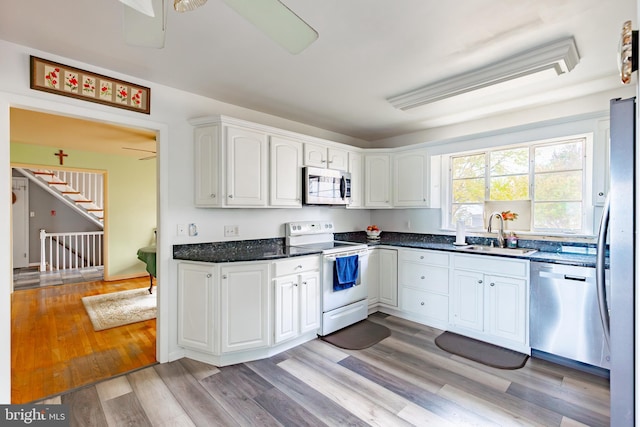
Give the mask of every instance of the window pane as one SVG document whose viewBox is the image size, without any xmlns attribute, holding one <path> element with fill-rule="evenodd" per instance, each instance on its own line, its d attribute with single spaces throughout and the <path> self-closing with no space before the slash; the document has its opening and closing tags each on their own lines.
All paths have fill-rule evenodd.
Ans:
<svg viewBox="0 0 640 427">
<path fill-rule="evenodd" d="M 527 174 L 529 171 L 529 149 L 525 147 L 525 148 L 512 149 L 492 152 L 490 154 L 490 172 L 491 176 L 518 174 Z"/>
<path fill-rule="evenodd" d="M 581 169 L 583 156 L 583 144 L 581 140 L 575 142 L 565 143 L 554 145 L 535 147 L 535 172 L 556 171 L 562 170 Z"/>
<path fill-rule="evenodd" d="M 452 175 L 453 179 L 483 177 L 485 168 L 485 155 L 483 154 L 469 156 L 457 157 L 452 158 Z"/>
<path fill-rule="evenodd" d="M 554 229 L 558 231 L 577 230 L 582 230 L 582 214 L 581 216 L 582 205 L 580 202 L 548 202 L 543 203 L 535 203 L 534 210 L 534 229 Z"/>
<path fill-rule="evenodd" d="M 507 176 L 492 178 L 490 180 L 490 200 L 498 201 L 501 200 L 525 200 L 529 199 L 529 175 L 515 175 L 513 176 Z"/>
<path fill-rule="evenodd" d="M 484 179 L 462 179 L 460 180 L 454 180 L 452 184 L 453 186 L 453 203 L 472 202 L 483 202 L 485 198 L 485 194 Z"/>
<path fill-rule="evenodd" d="M 582 171 L 575 171 L 573 172 L 563 172 L 539 174 L 535 176 L 535 201 L 560 201 L 565 200 L 582 201 Z"/>
<path fill-rule="evenodd" d="M 464 221 L 466 226 L 471 227 L 483 227 L 483 205 L 475 204 L 454 204 L 452 207 L 452 224 L 456 224 L 458 220 Z"/>
</svg>

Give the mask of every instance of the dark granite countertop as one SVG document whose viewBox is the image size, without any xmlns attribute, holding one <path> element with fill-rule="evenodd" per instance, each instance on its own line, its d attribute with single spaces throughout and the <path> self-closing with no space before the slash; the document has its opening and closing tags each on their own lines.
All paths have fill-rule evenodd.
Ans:
<svg viewBox="0 0 640 427">
<path fill-rule="evenodd" d="M 320 254 L 320 250 L 286 246 L 284 238 L 266 239 L 173 245 L 173 258 L 179 260 L 198 261 L 215 263 L 249 261 L 263 261 L 300 256 Z M 575 243 L 541 241 L 520 239 L 517 247 L 534 248 L 539 251 L 525 256 L 502 254 L 482 254 L 486 256 L 495 256 L 525 259 L 536 262 L 543 262 L 590 267 L 595 267 L 596 259 L 595 255 L 587 253 L 587 249 L 593 249 L 596 245 Z M 454 236 L 391 232 L 383 232 L 379 240 L 373 241 L 367 239 L 365 232 L 335 233 L 336 240 L 367 244 L 371 246 L 383 245 L 388 246 L 437 250 L 469 254 L 469 252 L 462 252 L 453 245 Z M 477 245 L 490 245 L 495 239 L 480 237 L 467 237 L 467 243 Z M 566 248 L 572 248 L 571 253 L 566 252 Z"/>
<path fill-rule="evenodd" d="M 196 261 L 216 263 L 248 261 L 261 261 L 317 254 L 321 254 L 321 250 L 313 249 L 294 248 L 286 246 L 284 238 L 251 240 L 205 243 L 177 245 L 173 245 L 173 258 L 180 260 Z"/>
<path fill-rule="evenodd" d="M 542 262 L 590 267 L 595 267 L 596 261 L 596 255 L 587 253 L 589 249 L 595 249 L 595 244 L 572 243 L 519 239 L 517 247 L 537 249 L 538 251 L 526 256 L 489 253 L 485 253 L 481 255 L 526 259 L 536 262 Z M 352 232 L 350 233 L 336 233 L 335 238 L 339 240 L 361 243 L 366 243 L 371 246 L 379 245 L 423 249 L 439 250 L 469 254 L 469 252 L 463 252 L 454 245 L 455 237 L 446 235 L 432 235 L 411 233 L 385 232 L 381 233 L 379 240 L 369 240 L 364 232 Z M 471 245 L 497 245 L 496 239 L 481 237 L 467 237 L 466 241 Z M 562 252 L 571 247 L 572 252 Z M 584 251 L 584 253 L 572 253 L 577 252 Z"/>
</svg>

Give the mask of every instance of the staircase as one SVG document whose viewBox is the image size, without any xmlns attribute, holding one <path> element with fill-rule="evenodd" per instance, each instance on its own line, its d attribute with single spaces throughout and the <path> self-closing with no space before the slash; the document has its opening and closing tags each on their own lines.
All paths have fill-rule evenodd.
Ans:
<svg viewBox="0 0 640 427">
<path fill-rule="evenodd" d="M 103 174 L 99 173 L 59 170 L 38 169 L 24 168 L 16 168 L 25 176 L 38 185 L 101 227 L 104 228 L 104 178 Z"/>
</svg>

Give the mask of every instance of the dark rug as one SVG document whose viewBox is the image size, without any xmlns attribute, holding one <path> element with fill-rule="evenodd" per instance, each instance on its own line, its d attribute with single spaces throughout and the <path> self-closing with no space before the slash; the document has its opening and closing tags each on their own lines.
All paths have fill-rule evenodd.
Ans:
<svg viewBox="0 0 640 427">
<path fill-rule="evenodd" d="M 325 341 L 343 349 L 357 350 L 364 349 L 376 344 L 391 334 L 390 330 L 387 327 L 365 320 L 359 322 L 320 338 Z"/>
<path fill-rule="evenodd" d="M 529 356 L 525 354 L 480 341 L 450 332 L 444 332 L 435 339 L 435 344 L 443 350 L 474 361 L 493 367 L 501 369 L 518 369 L 524 366 Z"/>
</svg>

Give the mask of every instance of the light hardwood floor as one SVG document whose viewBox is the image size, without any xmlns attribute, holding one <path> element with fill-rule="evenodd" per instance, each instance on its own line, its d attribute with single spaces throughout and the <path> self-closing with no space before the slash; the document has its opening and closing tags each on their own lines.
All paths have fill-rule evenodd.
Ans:
<svg viewBox="0 0 640 427">
<path fill-rule="evenodd" d="M 435 346 L 434 339 L 440 331 L 391 316 L 373 314 L 369 320 L 388 326 L 392 332 L 390 337 L 365 350 L 351 351 L 340 349 L 320 340 L 315 340 L 268 359 L 219 368 L 187 359 L 156 365 L 70 392 L 43 402 L 49 404 L 62 403 L 70 405 L 71 426 L 166 426 L 170 425 L 225 426 L 323 426 L 354 425 L 397 426 L 414 425 L 455 426 L 466 425 L 609 426 L 609 393 L 608 380 L 533 358 L 520 370 L 502 370 L 488 367 L 447 353 Z"/>
<path fill-rule="evenodd" d="M 99 281 L 51 286 L 15 291 L 12 295 L 12 403 L 25 403 L 34 401 L 155 363 L 156 324 L 155 319 L 101 331 L 95 332 L 81 300 L 83 296 L 101 294 L 124 290 L 148 287 L 149 278 L 143 278 L 109 282 Z"/>
</svg>

